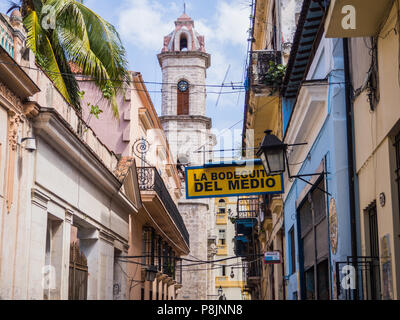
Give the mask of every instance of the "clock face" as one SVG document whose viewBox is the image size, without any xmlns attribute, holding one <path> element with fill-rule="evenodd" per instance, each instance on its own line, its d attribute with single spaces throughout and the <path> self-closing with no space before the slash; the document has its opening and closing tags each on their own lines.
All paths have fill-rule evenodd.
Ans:
<svg viewBox="0 0 400 320">
<path fill-rule="evenodd" d="M 181 80 L 183 81 L 181 81 L 178 83 L 178 87 L 179 91 L 184 92 L 188 90 L 189 85 L 187 81 Z"/>
</svg>

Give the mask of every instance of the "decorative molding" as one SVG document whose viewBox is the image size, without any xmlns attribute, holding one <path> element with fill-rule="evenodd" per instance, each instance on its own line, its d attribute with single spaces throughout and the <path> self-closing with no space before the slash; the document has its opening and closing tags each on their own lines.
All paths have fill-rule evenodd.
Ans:
<svg viewBox="0 0 400 320">
<path fill-rule="evenodd" d="M 0 95 L 4 98 L 6 99 L 9 104 L 9 106 L 5 106 L 10 109 L 13 108 L 15 113 L 19 112 L 22 113 L 23 107 L 22 108 L 22 103 L 20 99 L 3 83 L 0 80 Z"/>
<path fill-rule="evenodd" d="M 15 112 L 9 109 L 8 113 L 9 117 L 8 128 L 8 133 L 9 145 L 12 151 L 16 151 L 17 147 L 18 133 L 19 125 L 22 121 L 22 119 L 20 115 Z"/>
<path fill-rule="evenodd" d="M 73 224 L 73 218 L 74 212 L 70 209 L 66 209 L 65 212 L 65 221 L 70 224 Z"/>
<path fill-rule="evenodd" d="M 23 112 L 25 116 L 29 119 L 31 119 L 35 117 L 39 114 L 40 108 L 40 107 L 37 103 L 32 101 L 28 101 L 23 104 Z"/>
<path fill-rule="evenodd" d="M 104 230 L 100 229 L 99 232 L 99 239 L 104 240 L 106 242 L 107 242 L 113 246 L 114 246 L 114 241 L 117 240 L 116 238 L 112 236 L 113 235 Z"/>
<path fill-rule="evenodd" d="M 17 144 L 18 133 L 19 125 L 22 121 L 20 115 L 9 109 L 8 114 L 8 134 L 9 152 L 7 168 L 7 179 L 6 196 L 7 212 L 10 213 L 13 202 L 14 194 L 14 185 L 15 167 Z"/>
<path fill-rule="evenodd" d="M 43 209 L 47 210 L 47 206 L 50 199 L 49 197 L 39 190 L 35 188 L 32 188 L 31 193 L 32 204 L 33 204 Z"/>
</svg>

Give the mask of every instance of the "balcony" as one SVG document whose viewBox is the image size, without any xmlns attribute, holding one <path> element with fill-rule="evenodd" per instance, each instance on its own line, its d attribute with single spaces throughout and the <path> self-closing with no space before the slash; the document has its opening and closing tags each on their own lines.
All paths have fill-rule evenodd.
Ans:
<svg viewBox="0 0 400 320">
<path fill-rule="evenodd" d="M 258 196 L 256 197 L 247 197 L 239 198 L 237 202 L 237 219 L 257 219 L 259 215 L 260 211 L 263 207 Z"/>
<path fill-rule="evenodd" d="M 257 51 L 253 51 L 251 55 L 251 73 L 250 78 L 251 84 L 254 89 L 265 89 L 271 86 L 268 82 L 267 76 L 270 68 L 270 64 L 271 60 L 274 64 L 282 64 L 282 55 L 280 51 L 262 50 Z"/>
<path fill-rule="evenodd" d="M 241 236 L 250 236 L 253 232 L 258 221 L 259 214 L 264 212 L 264 205 L 260 201 L 259 197 L 244 197 L 238 199 L 237 204 L 237 214 L 235 223 L 236 235 Z"/>
<path fill-rule="evenodd" d="M 243 288 L 244 284 L 244 282 L 242 281 L 229 280 L 229 277 L 227 276 L 217 276 L 215 279 L 215 287 L 218 288 L 220 287 L 225 288 Z"/>
<path fill-rule="evenodd" d="M 392 299 L 389 297 L 384 297 L 383 287 L 381 289 L 381 275 L 380 266 L 382 261 L 377 257 L 371 257 L 361 256 L 353 257 L 349 256 L 345 261 L 336 262 L 336 284 L 338 289 L 336 299 L 341 300 L 378 300 L 385 299 L 383 300 Z M 344 280 L 344 278 L 347 273 L 343 272 L 344 268 L 348 268 L 349 266 L 353 267 L 355 272 L 356 280 L 354 280 L 355 288 L 344 288 L 340 285 Z M 387 261 L 386 261 L 383 263 L 392 263 Z"/>
<path fill-rule="evenodd" d="M 243 236 L 236 236 L 234 240 L 234 251 L 236 256 L 239 257 L 245 257 L 248 255 L 249 249 L 249 240 L 247 237 Z"/>
<path fill-rule="evenodd" d="M 141 191 L 142 200 L 154 216 L 159 219 L 158 223 L 166 226 L 165 231 L 175 238 L 178 231 L 183 239 L 186 246 L 189 247 L 189 234 L 187 230 L 182 217 L 177 207 L 156 168 L 152 167 L 142 167 L 137 168 L 139 187 Z"/>
<path fill-rule="evenodd" d="M 217 247 L 217 255 L 221 256 L 223 255 L 227 255 L 228 253 L 228 249 L 226 244 L 218 244 Z"/>
<path fill-rule="evenodd" d="M 331 0 L 328 14 L 325 22 L 326 38 L 341 38 L 364 37 L 370 37 L 377 36 L 383 23 L 388 15 L 394 3 L 393 0 L 365 0 L 361 1 L 357 0 Z"/>
<path fill-rule="evenodd" d="M 255 287 L 255 286 L 259 285 L 262 277 L 262 259 L 255 259 L 257 260 L 252 259 L 252 261 L 243 261 L 243 275 L 246 282 L 246 287 L 251 288 Z"/>
</svg>

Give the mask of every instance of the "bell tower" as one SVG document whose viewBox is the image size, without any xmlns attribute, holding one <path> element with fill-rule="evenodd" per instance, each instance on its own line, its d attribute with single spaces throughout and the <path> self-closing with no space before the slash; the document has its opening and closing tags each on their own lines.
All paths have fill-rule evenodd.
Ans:
<svg viewBox="0 0 400 320">
<path fill-rule="evenodd" d="M 209 143 L 209 131 L 211 127 L 211 119 L 206 116 L 206 71 L 210 66 L 210 55 L 205 51 L 204 36 L 199 35 L 194 28 L 194 21 L 184 12 L 175 23 L 175 30 L 165 37 L 162 52 L 157 56 L 162 70 L 162 113 L 160 119 L 168 138 L 173 153 L 179 163 L 201 164 L 204 160 L 204 155 L 192 152 L 199 148 L 204 149 L 203 145 Z"/>
<path fill-rule="evenodd" d="M 204 37 L 197 33 L 194 27 L 194 21 L 184 12 L 175 22 L 175 28 L 169 35 L 165 36 L 162 51 L 157 57 L 162 70 L 162 113 L 160 120 L 169 142 L 170 148 L 177 164 L 182 164 L 188 166 L 200 166 L 210 161 L 211 155 L 210 151 L 214 139 L 210 132 L 212 124 L 210 118 L 206 117 L 206 72 L 210 65 L 210 56 L 205 50 Z M 207 222 L 210 216 L 210 201 L 206 199 L 187 200 L 185 197 L 178 202 L 178 207 L 190 235 L 190 254 L 189 259 L 207 260 L 207 235 L 208 227 Z M 183 271 L 182 289 L 177 298 L 187 300 L 207 300 L 207 272 L 199 270 L 190 271 L 190 266 Z"/>
</svg>

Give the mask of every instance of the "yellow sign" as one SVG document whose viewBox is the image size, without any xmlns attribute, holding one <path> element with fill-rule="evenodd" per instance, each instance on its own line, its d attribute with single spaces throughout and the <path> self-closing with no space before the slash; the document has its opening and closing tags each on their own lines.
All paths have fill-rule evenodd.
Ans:
<svg viewBox="0 0 400 320">
<path fill-rule="evenodd" d="M 187 199 L 247 195 L 263 194 L 267 193 L 274 194 L 284 193 L 283 189 L 282 176 L 267 176 L 262 163 L 258 162 L 247 163 L 243 165 L 234 164 L 232 165 L 219 164 L 209 165 L 202 167 L 192 167 L 186 168 L 186 172 L 185 176 L 186 182 L 186 197 Z"/>
</svg>

